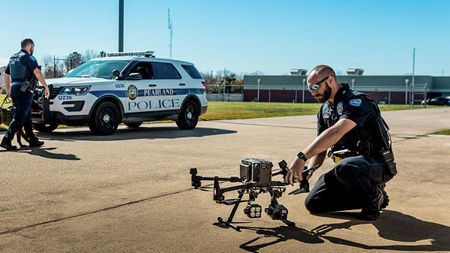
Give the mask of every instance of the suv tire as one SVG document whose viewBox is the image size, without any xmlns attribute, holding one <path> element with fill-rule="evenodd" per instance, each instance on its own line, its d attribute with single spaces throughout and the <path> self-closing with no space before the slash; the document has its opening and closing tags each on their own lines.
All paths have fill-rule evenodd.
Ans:
<svg viewBox="0 0 450 253">
<path fill-rule="evenodd" d="M 118 108 L 113 102 L 106 101 L 98 105 L 91 116 L 88 126 L 93 134 L 102 135 L 110 135 L 116 132 L 118 126 L 120 122 L 120 113 Z"/>
<path fill-rule="evenodd" d="M 189 100 L 183 105 L 177 120 L 176 119 L 176 123 L 179 128 L 179 129 L 186 130 L 190 130 L 195 128 L 197 124 L 199 119 L 200 111 L 198 104 L 191 100 Z"/>
</svg>

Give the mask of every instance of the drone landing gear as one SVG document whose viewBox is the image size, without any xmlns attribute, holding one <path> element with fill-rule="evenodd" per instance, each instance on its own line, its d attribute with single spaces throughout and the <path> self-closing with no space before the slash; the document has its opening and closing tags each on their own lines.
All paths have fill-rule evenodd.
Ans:
<svg viewBox="0 0 450 253">
<path fill-rule="evenodd" d="M 232 201 L 224 201 L 223 203 L 227 205 L 231 205 L 234 204 L 234 206 L 230 214 L 230 215 L 226 221 L 221 217 L 217 217 L 218 223 L 216 224 L 220 227 L 227 228 L 232 228 L 239 232 L 240 232 L 240 227 L 238 226 L 234 226 L 232 225 L 232 221 L 239 205 L 242 202 L 242 198 L 244 194 L 244 191 L 240 191 L 237 199 L 233 199 Z"/>
</svg>

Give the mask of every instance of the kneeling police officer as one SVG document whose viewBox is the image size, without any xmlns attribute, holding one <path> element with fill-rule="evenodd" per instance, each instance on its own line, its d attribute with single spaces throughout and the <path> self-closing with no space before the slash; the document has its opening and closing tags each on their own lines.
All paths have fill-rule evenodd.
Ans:
<svg viewBox="0 0 450 253">
<path fill-rule="evenodd" d="M 305 206 L 312 213 L 322 213 L 353 209 L 362 209 L 359 218 L 365 220 L 374 220 L 379 217 L 381 209 L 386 207 L 389 200 L 384 188 L 386 182 L 390 180 L 397 173 L 392 150 L 388 126 L 382 118 L 376 102 L 368 96 L 350 89 L 348 84 L 338 82 L 334 70 L 326 65 L 318 65 L 310 72 L 307 79 L 308 88 L 314 98 L 323 104 L 318 114 L 318 122 L 317 127 L 318 135 L 313 142 L 297 155 L 286 178 L 287 182 L 293 184 L 301 181 L 305 162 L 308 161 L 308 168 L 312 168 L 307 177 L 309 180 L 314 170 L 321 166 L 327 154 L 327 149 L 331 148 L 328 153 L 337 164 L 333 169 L 321 176 L 305 200 Z"/>
<path fill-rule="evenodd" d="M 12 56 L 5 71 L 4 78 L 7 96 L 11 96 L 11 97 L 16 108 L 13 118 L 5 135 L 0 144 L 0 146 L 8 150 L 15 150 L 18 148 L 12 145 L 11 142 L 16 132 L 24 127 L 25 132 L 30 141 L 30 147 L 37 147 L 41 146 L 45 143 L 39 140 L 32 131 L 31 112 L 31 107 L 33 98 L 33 94 L 30 88 L 32 80 L 34 75 L 44 87 L 45 98 L 48 98 L 50 93 L 48 86 L 39 68 L 39 66 L 36 60 L 32 55 L 33 54 L 35 45 L 32 39 L 26 38 L 21 43 L 21 50 Z"/>
</svg>

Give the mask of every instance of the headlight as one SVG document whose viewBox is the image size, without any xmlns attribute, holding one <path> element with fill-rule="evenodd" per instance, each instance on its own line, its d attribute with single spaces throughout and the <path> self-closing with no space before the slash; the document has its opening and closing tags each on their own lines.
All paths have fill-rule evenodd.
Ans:
<svg viewBox="0 0 450 253">
<path fill-rule="evenodd" d="M 91 86 L 78 86 L 76 87 L 63 87 L 60 94 L 63 95 L 70 95 L 81 96 L 86 95 L 89 90 Z"/>
</svg>

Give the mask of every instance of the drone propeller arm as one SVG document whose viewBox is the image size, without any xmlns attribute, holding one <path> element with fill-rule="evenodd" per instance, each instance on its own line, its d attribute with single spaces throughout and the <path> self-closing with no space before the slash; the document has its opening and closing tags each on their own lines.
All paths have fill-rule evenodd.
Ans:
<svg viewBox="0 0 450 253">
<path fill-rule="evenodd" d="M 231 186 L 229 187 L 222 188 L 219 190 L 223 193 L 227 192 L 232 191 L 243 189 L 255 187 L 255 184 L 251 183 L 250 184 L 242 185 Z"/>
<path fill-rule="evenodd" d="M 200 187 L 201 187 L 201 181 L 215 181 L 216 179 L 217 178 L 218 181 L 239 182 L 240 182 L 242 178 L 236 177 L 205 177 L 197 175 L 197 168 L 191 168 L 190 171 L 191 177 L 191 181 L 193 188 L 194 186 L 196 190 L 197 189 Z"/>
</svg>

